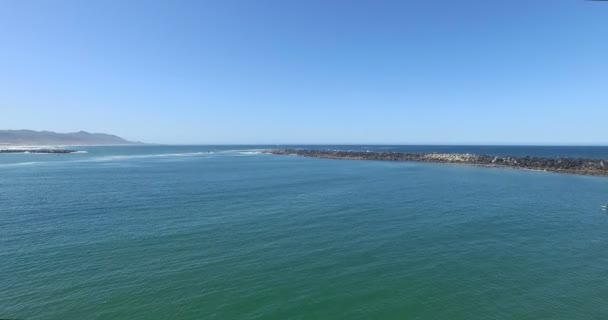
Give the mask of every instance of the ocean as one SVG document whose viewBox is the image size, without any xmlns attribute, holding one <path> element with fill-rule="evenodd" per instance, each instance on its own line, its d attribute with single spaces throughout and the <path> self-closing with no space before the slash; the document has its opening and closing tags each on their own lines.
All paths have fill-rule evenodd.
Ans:
<svg viewBox="0 0 608 320">
<path fill-rule="evenodd" d="M 270 146 L 119 146 L 115 147 L 75 147 L 87 153 L 69 154 L 0 154 L 0 319 L 129 319 L 608 319 L 608 214 L 600 208 L 608 202 L 608 178 L 453 164 L 334 160 L 263 154 L 259 151 Z M 608 147 L 412 146 L 348 146 L 308 147 L 353 150 L 420 152 L 463 152 L 499 155 L 564 156 L 608 159 Z"/>
</svg>

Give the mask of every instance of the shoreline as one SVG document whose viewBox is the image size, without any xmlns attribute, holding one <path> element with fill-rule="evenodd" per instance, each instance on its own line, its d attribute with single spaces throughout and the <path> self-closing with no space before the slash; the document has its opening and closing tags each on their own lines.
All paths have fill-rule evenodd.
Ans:
<svg viewBox="0 0 608 320">
<path fill-rule="evenodd" d="M 535 157 L 493 156 L 464 153 L 418 153 L 354 151 L 332 150 L 292 149 L 268 149 L 263 153 L 278 155 L 294 155 L 317 158 L 341 160 L 364 160 L 387 161 L 408 161 L 438 163 L 465 164 L 476 165 L 484 167 L 510 168 L 517 169 L 563 173 L 583 175 L 608 176 L 608 161 L 601 159 L 569 158 L 555 158 Z"/>
<path fill-rule="evenodd" d="M 0 153 L 8 153 L 12 154 L 19 153 L 29 154 L 27 153 L 44 154 L 64 154 L 75 153 L 79 152 L 78 150 L 68 149 L 55 148 L 33 147 L 10 147 L 6 148 L 0 147 Z"/>
</svg>

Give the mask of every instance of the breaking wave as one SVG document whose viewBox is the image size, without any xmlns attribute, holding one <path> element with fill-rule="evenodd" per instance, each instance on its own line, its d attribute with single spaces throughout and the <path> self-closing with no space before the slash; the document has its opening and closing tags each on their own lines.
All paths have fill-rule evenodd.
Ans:
<svg viewBox="0 0 608 320">
<path fill-rule="evenodd" d="M 204 152 L 192 152 L 190 153 L 181 153 L 159 154 L 137 155 L 122 155 L 102 156 L 90 159 L 84 160 L 82 161 L 89 161 L 93 162 L 100 161 L 112 161 L 119 160 L 138 159 L 153 158 L 176 157 L 192 157 L 209 154 L 210 153 Z"/>
</svg>

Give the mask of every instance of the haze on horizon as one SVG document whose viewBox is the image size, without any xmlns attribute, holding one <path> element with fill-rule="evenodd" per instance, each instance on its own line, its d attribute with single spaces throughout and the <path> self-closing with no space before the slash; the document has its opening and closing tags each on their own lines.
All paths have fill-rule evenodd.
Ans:
<svg viewBox="0 0 608 320">
<path fill-rule="evenodd" d="M 0 4 L 0 129 L 25 129 L 70 132 L 83 131 L 112 133 L 130 140 L 159 143 L 204 144 L 346 143 L 409 144 L 608 144 L 605 122 L 608 117 L 608 40 L 608 2 L 575 0 L 447 1 L 70 1 L 7 1 Z"/>
</svg>

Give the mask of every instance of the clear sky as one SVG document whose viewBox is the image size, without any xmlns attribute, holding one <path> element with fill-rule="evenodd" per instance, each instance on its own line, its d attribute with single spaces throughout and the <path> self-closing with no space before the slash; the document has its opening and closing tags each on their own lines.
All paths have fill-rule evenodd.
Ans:
<svg viewBox="0 0 608 320">
<path fill-rule="evenodd" d="M 162 143 L 423 143 L 608 144 L 608 3 L 577 0 L 499 0 L 332 1 L 328 0 L 226 1 L 122 1 L 4 0 L 0 2 L 0 128 L 47 130 L 65 132 L 83 130 L 118 134 L 129 139 Z"/>
</svg>

